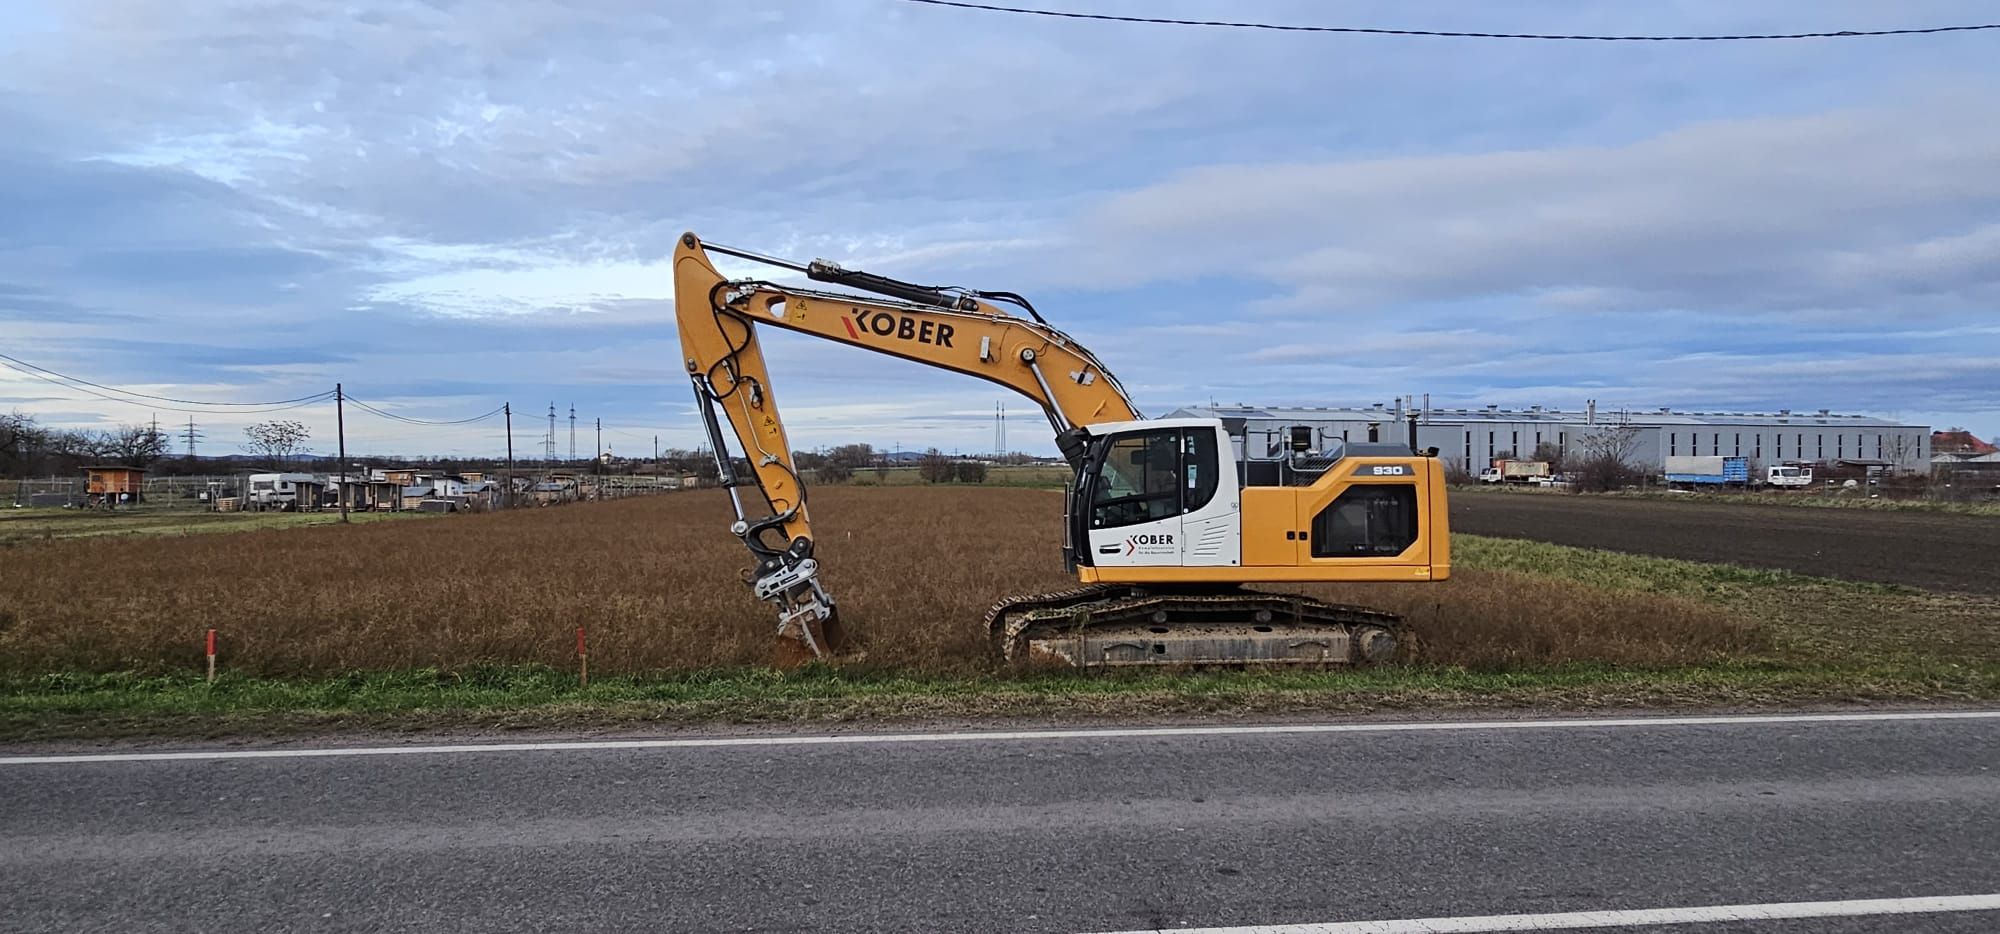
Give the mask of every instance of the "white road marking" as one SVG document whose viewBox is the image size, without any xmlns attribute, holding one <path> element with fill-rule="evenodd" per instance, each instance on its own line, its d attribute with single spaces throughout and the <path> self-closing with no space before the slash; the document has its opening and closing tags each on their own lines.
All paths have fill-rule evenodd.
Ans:
<svg viewBox="0 0 2000 934">
<path fill-rule="evenodd" d="M 2000 894 L 1736 905 L 1680 908 L 1599 911 L 1281 925 L 1163 929 L 1122 932 L 1117 934 L 1477 934 L 1483 932 L 1543 931 L 1650 925 L 1662 925 L 2000 910 Z"/>
<path fill-rule="evenodd" d="M 768 735 L 642 740 L 560 741 L 475 744 L 294 748 L 47 755 L 0 756 L 0 766 L 92 763 L 423 755 L 546 751 L 555 752 L 741 747 L 832 746 L 953 742 L 1013 742 L 1050 740 L 1220 736 L 1530 730 L 1578 728 L 1596 729 L 1911 721 L 2000 719 L 2000 710 L 1986 711 L 1930 711 L 1767 715 L 1740 715 L 1510 720 L 1159 727 L 818 735 Z"/>
</svg>

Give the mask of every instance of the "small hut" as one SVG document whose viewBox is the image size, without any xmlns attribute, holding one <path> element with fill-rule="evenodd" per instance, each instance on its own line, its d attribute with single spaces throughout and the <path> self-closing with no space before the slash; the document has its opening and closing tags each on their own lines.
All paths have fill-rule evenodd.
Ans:
<svg viewBox="0 0 2000 934">
<path fill-rule="evenodd" d="M 291 505 L 292 511 L 319 511 L 328 501 L 327 492 L 330 486 L 325 478 L 313 476 L 309 479 L 303 478 L 293 481 L 295 497 Z"/>
<path fill-rule="evenodd" d="M 133 466 L 88 466 L 83 468 L 86 474 L 86 500 L 90 505 L 110 507 L 143 502 L 145 468 Z"/>
</svg>

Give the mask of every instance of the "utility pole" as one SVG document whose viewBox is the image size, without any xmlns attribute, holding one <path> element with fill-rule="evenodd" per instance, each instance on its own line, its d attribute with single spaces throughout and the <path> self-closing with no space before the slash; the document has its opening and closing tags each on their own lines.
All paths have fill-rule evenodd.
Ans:
<svg viewBox="0 0 2000 934">
<path fill-rule="evenodd" d="M 556 417 L 556 410 L 553 401 L 549 404 L 548 417 L 548 427 L 545 439 L 545 459 L 552 463 L 556 460 L 555 421 Z"/>
<path fill-rule="evenodd" d="M 569 414 L 569 460 L 572 464 L 576 459 L 576 414 L 574 404 L 571 404 Z"/>
<path fill-rule="evenodd" d="M 603 450 L 601 416 L 595 420 L 596 430 L 596 448 L 593 454 L 593 474 L 601 474 L 602 458 Z"/>
<path fill-rule="evenodd" d="M 183 434 L 187 447 L 187 457 L 192 462 L 196 455 L 196 442 L 200 435 L 196 427 L 194 419 L 190 416 L 187 428 Z"/>
<path fill-rule="evenodd" d="M 659 440 L 657 434 L 653 436 L 653 460 L 657 466 L 659 459 Z"/>
<path fill-rule="evenodd" d="M 503 403 L 503 412 L 505 416 L 507 447 L 506 494 L 504 501 L 510 508 L 514 503 L 515 488 L 514 481 L 514 471 L 513 448 L 511 425 L 511 403 Z"/>
<path fill-rule="evenodd" d="M 347 461 L 344 436 L 344 386 L 337 382 L 336 388 L 337 444 L 339 463 L 339 478 L 337 482 L 337 499 L 339 503 L 341 521 L 344 525 L 349 522 L 349 515 L 346 482 Z"/>
</svg>

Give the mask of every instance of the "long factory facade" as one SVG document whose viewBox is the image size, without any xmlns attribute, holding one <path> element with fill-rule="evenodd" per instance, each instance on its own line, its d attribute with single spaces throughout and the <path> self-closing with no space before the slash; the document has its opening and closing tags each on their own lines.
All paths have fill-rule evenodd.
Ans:
<svg viewBox="0 0 2000 934">
<path fill-rule="evenodd" d="M 1222 417 L 1237 440 L 1239 456 L 1248 459 L 1282 459 L 1288 431 L 1295 426 L 1310 426 L 1324 449 L 1333 441 L 1401 440 L 1409 436 L 1408 418 L 1416 416 L 1418 448 L 1437 447 L 1439 455 L 1475 471 L 1499 457 L 1529 458 L 1541 445 L 1552 444 L 1572 455 L 1585 451 L 1592 435 L 1617 430 L 1629 435 L 1627 462 L 1640 469 L 1663 471 L 1666 457 L 1684 455 L 1744 456 L 1757 468 L 1765 465 L 1846 463 L 1912 473 L 1929 469 L 1931 428 L 1867 416 L 1838 414 L 1827 411 L 1754 413 L 1586 408 L 1439 408 L 1399 404 L 1351 408 L 1283 407 L 1223 405 L 1182 408 L 1171 416 Z"/>
</svg>

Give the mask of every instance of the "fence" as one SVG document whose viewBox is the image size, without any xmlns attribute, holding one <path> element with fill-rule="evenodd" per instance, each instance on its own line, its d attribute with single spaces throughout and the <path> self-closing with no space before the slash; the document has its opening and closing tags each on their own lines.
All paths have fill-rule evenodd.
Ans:
<svg viewBox="0 0 2000 934">
<path fill-rule="evenodd" d="M 143 487 L 144 504 L 149 508 L 175 510 L 213 510 L 216 499 L 233 499 L 240 504 L 249 502 L 250 482 L 248 474 L 147 477 Z M 563 495 L 544 498 L 538 501 L 560 502 L 628 497 L 670 491 L 699 485 L 692 477 L 629 475 L 582 475 L 564 475 Z M 86 481 L 82 476 L 54 476 L 38 478 L 0 479 L 0 504 L 11 506 L 75 506 L 85 503 Z M 538 500 L 529 489 L 515 497 L 519 505 L 534 505 Z M 535 475 L 520 473 L 523 484 L 535 483 Z M 325 508 L 338 508 L 328 492 Z M 404 509 L 399 500 L 387 508 Z M 494 495 L 493 501 L 504 501 L 503 495 Z M 358 472 L 349 476 L 356 479 L 366 475 Z"/>
<path fill-rule="evenodd" d="M 142 498 L 149 506 L 171 509 L 210 509 L 208 493 L 225 497 L 243 497 L 248 487 L 248 475 L 203 475 L 197 476 L 150 477 L 144 481 Z M 52 477 L 0 480 L 0 503 L 16 506 L 49 506 L 82 504 L 85 500 L 86 482 L 85 477 Z"/>
</svg>

